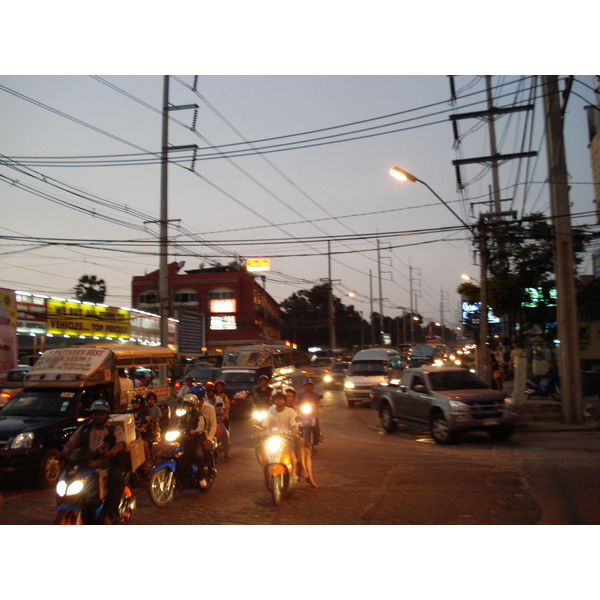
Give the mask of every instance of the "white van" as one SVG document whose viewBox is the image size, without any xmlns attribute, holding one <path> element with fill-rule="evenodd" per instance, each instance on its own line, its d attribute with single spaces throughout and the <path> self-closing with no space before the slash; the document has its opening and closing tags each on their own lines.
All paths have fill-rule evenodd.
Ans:
<svg viewBox="0 0 600 600">
<path fill-rule="evenodd" d="M 356 402 L 370 403 L 370 392 L 373 385 L 383 383 L 399 377 L 402 370 L 402 364 L 398 351 L 391 348 L 372 348 L 365 350 L 359 351 L 353 358 L 348 368 L 345 379 L 344 390 L 347 403 L 349 407 L 353 407 Z"/>
</svg>

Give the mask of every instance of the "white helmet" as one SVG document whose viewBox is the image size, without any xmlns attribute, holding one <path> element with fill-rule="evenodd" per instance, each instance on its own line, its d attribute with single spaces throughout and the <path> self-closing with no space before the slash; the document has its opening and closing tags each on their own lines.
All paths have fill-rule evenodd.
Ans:
<svg viewBox="0 0 600 600">
<path fill-rule="evenodd" d="M 182 401 L 182 406 L 190 405 L 194 408 L 198 406 L 199 400 L 197 395 L 192 393 L 188 393 L 183 396 Z"/>
</svg>

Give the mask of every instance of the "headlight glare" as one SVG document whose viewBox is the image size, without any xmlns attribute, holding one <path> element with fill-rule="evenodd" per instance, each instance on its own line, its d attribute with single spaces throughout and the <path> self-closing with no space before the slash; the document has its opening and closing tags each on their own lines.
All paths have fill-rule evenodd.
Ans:
<svg viewBox="0 0 600 600">
<path fill-rule="evenodd" d="M 179 436 L 179 431 L 173 430 L 174 431 L 169 431 L 165 433 L 165 440 L 169 442 L 172 442 L 176 440 Z"/>
<path fill-rule="evenodd" d="M 79 494 L 82 490 L 84 486 L 84 481 L 80 479 L 78 479 L 69 484 L 66 491 L 66 495 L 68 496 L 75 495 Z"/>
<path fill-rule="evenodd" d="M 355 384 L 351 381 L 347 381 L 344 383 L 344 387 L 347 389 L 353 389 L 355 388 Z"/>
<path fill-rule="evenodd" d="M 28 449 L 32 446 L 34 438 L 34 433 L 30 432 L 24 432 L 26 433 L 21 433 L 16 436 L 11 446 L 12 449 Z"/>
<path fill-rule="evenodd" d="M 67 486 L 66 481 L 62 480 L 60 480 L 57 484 L 56 488 L 56 492 L 58 496 L 62 497 L 65 496 L 67 490 Z"/>
<path fill-rule="evenodd" d="M 281 449 L 283 440 L 279 437 L 277 436 L 273 436 L 269 438 L 268 439 L 266 443 L 267 447 L 270 452 L 276 452 L 280 450 Z"/>
</svg>

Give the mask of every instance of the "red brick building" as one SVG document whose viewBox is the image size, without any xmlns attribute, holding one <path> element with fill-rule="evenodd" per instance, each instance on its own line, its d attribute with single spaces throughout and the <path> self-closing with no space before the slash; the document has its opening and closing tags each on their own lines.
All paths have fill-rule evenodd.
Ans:
<svg viewBox="0 0 600 600">
<path fill-rule="evenodd" d="M 173 262 L 168 265 L 168 278 L 169 316 L 178 317 L 182 312 L 198 314 L 204 318 L 203 344 L 208 354 L 220 353 L 227 347 L 259 342 L 280 341 L 281 318 L 278 304 L 258 282 L 256 277 L 244 270 L 236 270 L 231 267 L 219 267 L 182 271 L 181 263 Z M 132 308 L 158 314 L 159 269 L 146 275 L 134 277 L 132 281 Z"/>
</svg>

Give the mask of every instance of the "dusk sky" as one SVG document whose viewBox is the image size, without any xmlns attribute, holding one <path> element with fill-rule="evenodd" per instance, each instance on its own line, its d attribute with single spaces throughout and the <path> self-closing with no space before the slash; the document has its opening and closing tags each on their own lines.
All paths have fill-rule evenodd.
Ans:
<svg viewBox="0 0 600 600">
<path fill-rule="evenodd" d="M 266 274 L 266 290 L 279 301 L 328 277 L 327 241 L 331 250 L 331 275 L 336 296 L 367 315 L 372 297 L 374 310 L 379 310 L 379 268 L 384 314 L 394 317 L 410 306 L 410 268 L 413 274 L 414 306 L 428 320 L 440 320 L 442 299 L 445 324 L 456 325 L 461 272 L 479 278 L 471 238 L 458 219 L 423 184 L 394 181 L 387 172 L 397 165 L 428 184 L 467 224 L 474 224 L 480 212 L 486 212 L 492 179 L 489 167 L 480 164 L 462 167 L 463 193 L 458 193 L 453 160 L 490 154 L 488 123 L 474 118 L 458 122 L 461 145 L 455 149 L 450 115 L 486 109 L 485 77 L 465 74 L 454 78 L 457 102 L 450 104 L 450 81 L 446 75 L 275 75 L 267 76 L 199 75 L 194 91 L 194 75 L 174 75 L 170 80 L 170 103 L 177 106 L 197 104 L 196 131 L 191 131 L 194 110 L 170 111 L 169 144 L 176 146 L 196 144 L 199 148 L 193 172 L 190 152 L 181 152 L 181 161 L 169 166 L 168 213 L 173 248 L 168 260 L 185 261 L 184 269 L 231 261 L 234 256 L 270 258 L 272 271 Z M 3 162 L 0 169 L 3 208 L 0 277 L 4 287 L 69 298 L 78 278 L 85 273 L 104 279 L 108 288 L 107 305 L 131 307 L 130 278 L 158 268 L 157 220 L 160 208 L 160 154 L 163 78 L 159 75 L 12 75 L 0 77 L 0 121 Z M 502 163 L 499 176 L 504 210 L 549 212 L 542 97 L 532 76 L 493 76 L 495 106 L 522 104 L 535 97 L 534 111 L 499 117 L 495 123 L 498 151 L 505 154 L 533 150 L 540 152 L 536 158 Z M 567 157 L 574 224 L 594 224 L 585 104 L 594 103 L 595 77 L 586 75 L 576 77 L 566 114 Z M 592 273 L 589 257 L 580 272 Z M 381 266 L 377 262 L 377 239 L 379 235 Z M 70 240 L 70 246 L 54 242 Z"/>
</svg>

